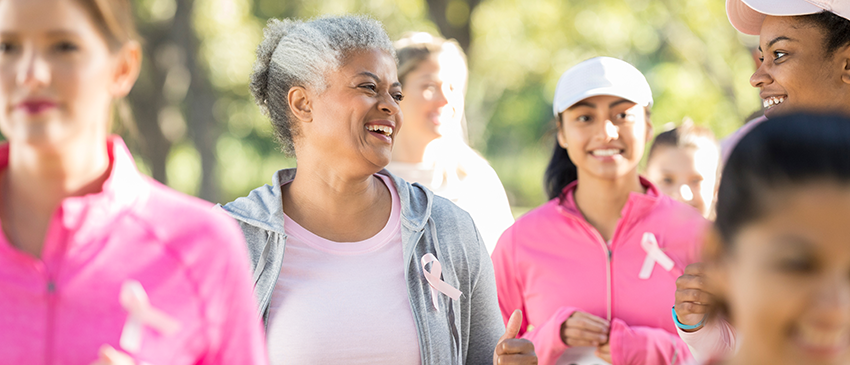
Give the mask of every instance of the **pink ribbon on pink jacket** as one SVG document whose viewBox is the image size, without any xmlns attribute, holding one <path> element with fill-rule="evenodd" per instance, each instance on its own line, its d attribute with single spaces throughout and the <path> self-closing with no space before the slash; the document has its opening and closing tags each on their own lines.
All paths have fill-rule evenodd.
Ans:
<svg viewBox="0 0 850 365">
<path fill-rule="evenodd" d="M 675 264 L 672 259 L 663 252 L 660 247 L 654 234 L 649 232 L 645 232 L 642 238 L 641 245 L 644 250 L 647 254 L 638 277 L 645 280 L 649 279 L 656 263 L 657 263 L 667 271 L 671 271 Z"/>
<path fill-rule="evenodd" d="M 439 312 L 438 299 L 438 292 L 442 293 L 457 301 L 462 293 L 462 292 L 441 279 L 442 267 L 440 263 L 434 255 L 429 252 L 422 257 L 421 262 L 424 275 L 431 288 L 431 294 L 432 302 L 436 310 Z M 431 262 L 431 272 L 425 266 Z"/>
<path fill-rule="evenodd" d="M 142 340 L 142 330 L 144 325 L 150 326 L 159 332 L 165 335 L 170 335 L 178 331 L 180 326 L 179 322 L 161 311 L 151 306 L 149 299 L 143 287 L 138 281 L 132 280 L 128 280 L 123 283 L 120 294 L 120 302 L 123 308 L 129 312 L 129 315 L 122 332 L 119 343 L 122 348 L 128 352 L 135 353 L 140 349 Z"/>
</svg>

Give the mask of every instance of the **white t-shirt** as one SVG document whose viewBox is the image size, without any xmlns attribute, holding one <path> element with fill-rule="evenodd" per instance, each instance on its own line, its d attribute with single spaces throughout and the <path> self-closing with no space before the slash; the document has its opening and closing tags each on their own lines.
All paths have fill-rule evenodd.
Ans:
<svg viewBox="0 0 850 365">
<path fill-rule="evenodd" d="M 388 176 L 374 175 L 380 177 L 392 195 L 392 208 L 390 218 L 384 228 L 372 238 L 358 242 L 334 242 L 313 234 L 286 216 L 285 225 L 288 236 L 280 275 L 272 295 L 268 317 L 267 344 L 271 364 L 421 364 L 418 337 L 409 300 L 402 249 L 400 216 L 401 206 L 396 190 Z"/>
<path fill-rule="evenodd" d="M 500 236 L 514 221 L 506 193 L 497 174 L 484 159 L 478 156 L 466 157 L 465 174 L 458 174 L 455 169 L 439 166 L 435 163 L 418 163 L 390 162 L 386 169 L 394 174 L 411 183 L 418 182 L 438 195 L 450 200 L 470 214 L 485 243 L 488 253 L 492 253 Z M 469 150 L 468 154 L 475 153 Z"/>
</svg>

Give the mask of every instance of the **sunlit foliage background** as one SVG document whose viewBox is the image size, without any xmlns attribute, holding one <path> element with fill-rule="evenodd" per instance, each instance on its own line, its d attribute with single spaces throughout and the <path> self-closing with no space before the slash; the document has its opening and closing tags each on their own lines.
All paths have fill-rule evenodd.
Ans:
<svg viewBox="0 0 850 365">
<path fill-rule="evenodd" d="M 728 23 L 721 0 L 235 0 L 135 0 L 137 14 L 146 43 L 145 71 L 129 99 L 138 129 L 126 128 L 122 133 L 137 142 L 130 143 L 143 170 L 179 190 L 216 202 L 228 202 L 269 181 L 274 170 L 295 165 L 278 151 L 268 122 L 262 117 L 247 90 L 255 49 L 261 38 L 266 19 L 288 17 L 308 18 L 326 14 L 361 13 L 381 20 L 392 38 L 412 30 L 466 37 L 471 71 L 467 105 L 470 143 L 489 160 L 499 174 L 517 212 L 544 202 L 541 177 L 553 143 L 551 101 L 559 74 L 584 59 L 602 55 L 622 58 L 634 64 L 647 75 L 656 99 L 652 118 L 656 133 L 687 116 L 723 137 L 741 125 L 746 117 L 760 108 L 757 93 L 747 82 L 755 66 L 748 48 L 755 40 L 741 37 Z"/>
</svg>

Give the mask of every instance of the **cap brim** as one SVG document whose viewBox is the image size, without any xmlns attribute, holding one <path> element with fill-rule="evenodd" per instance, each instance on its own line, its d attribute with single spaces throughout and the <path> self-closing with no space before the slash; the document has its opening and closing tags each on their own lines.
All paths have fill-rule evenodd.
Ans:
<svg viewBox="0 0 850 365">
<path fill-rule="evenodd" d="M 762 23 L 767 15 L 776 16 L 795 16 L 813 14 L 825 10 L 804 0 L 726 0 L 727 17 L 734 28 L 743 33 L 753 35 L 759 35 L 761 30 Z"/>
</svg>

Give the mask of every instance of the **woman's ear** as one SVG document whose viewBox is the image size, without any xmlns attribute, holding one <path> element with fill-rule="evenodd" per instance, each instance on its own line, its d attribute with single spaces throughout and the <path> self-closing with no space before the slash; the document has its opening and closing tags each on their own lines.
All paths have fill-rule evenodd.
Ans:
<svg viewBox="0 0 850 365">
<path fill-rule="evenodd" d="M 306 89 L 300 86 L 296 86 L 289 89 L 287 99 L 290 109 L 295 117 L 302 122 L 312 122 L 312 108 L 310 96 Z"/>
<path fill-rule="evenodd" d="M 139 76 L 142 59 L 142 54 L 141 45 L 135 41 L 129 41 L 118 52 L 115 66 L 115 72 L 113 76 L 112 89 L 113 98 L 118 99 L 124 97 L 129 93 Z"/>
<path fill-rule="evenodd" d="M 842 63 L 840 63 L 842 67 L 841 74 L 841 80 L 848 86 L 850 86 L 850 45 L 847 45 L 840 49 L 836 51 L 836 55 Z"/>
</svg>

